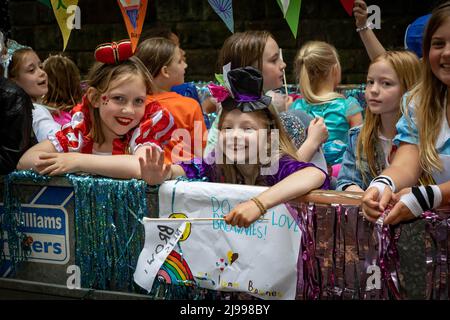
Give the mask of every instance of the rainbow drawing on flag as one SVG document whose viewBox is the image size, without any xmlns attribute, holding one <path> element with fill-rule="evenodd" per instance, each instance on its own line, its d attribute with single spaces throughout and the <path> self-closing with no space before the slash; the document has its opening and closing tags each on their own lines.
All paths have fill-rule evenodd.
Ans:
<svg viewBox="0 0 450 320">
<path fill-rule="evenodd" d="M 194 278 L 188 265 L 185 259 L 183 259 L 179 253 L 173 250 L 169 255 L 163 264 L 158 272 L 157 276 L 159 279 L 163 279 L 168 284 L 183 285 L 190 286 L 194 284 Z"/>
</svg>

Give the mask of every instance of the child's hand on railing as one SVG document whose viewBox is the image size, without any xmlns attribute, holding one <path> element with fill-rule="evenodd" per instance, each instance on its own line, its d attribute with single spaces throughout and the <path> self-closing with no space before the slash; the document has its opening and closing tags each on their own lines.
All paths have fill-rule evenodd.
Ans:
<svg viewBox="0 0 450 320">
<path fill-rule="evenodd" d="M 415 218 L 415 217 L 407 206 L 404 202 L 400 201 L 400 198 L 404 195 L 411 193 L 411 188 L 404 188 L 399 192 L 394 194 L 391 201 L 396 203 L 384 220 L 384 224 L 390 224 L 394 225 L 399 223 L 403 221 L 407 221 Z"/>
<path fill-rule="evenodd" d="M 244 227 L 247 228 L 250 224 L 259 219 L 262 214 L 260 209 L 253 200 L 249 200 L 239 204 L 228 213 L 224 218 L 225 222 L 234 226 Z"/>
<path fill-rule="evenodd" d="M 375 223 L 377 220 L 386 209 L 389 203 L 391 202 L 393 194 L 391 189 L 389 187 L 385 187 L 383 193 L 380 198 L 379 190 L 375 187 L 369 187 L 365 192 L 362 199 L 362 203 L 361 207 L 365 218 L 371 222 Z"/>
<path fill-rule="evenodd" d="M 35 164 L 39 174 L 44 175 L 48 175 L 52 176 L 61 175 L 67 173 L 73 173 L 79 171 L 79 162 L 80 154 L 76 153 L 57 153 L 59 152 L 49 153 L 45 152 L 39 155 L 39 160 Z"/>
</svg>

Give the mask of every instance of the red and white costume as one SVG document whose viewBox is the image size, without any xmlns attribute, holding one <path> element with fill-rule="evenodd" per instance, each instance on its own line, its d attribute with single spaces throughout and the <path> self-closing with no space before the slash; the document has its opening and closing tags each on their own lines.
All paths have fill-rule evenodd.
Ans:
<svg viewBox="0 0 450 320">
<path fill-rule="evenodd" d="M 173 117 L 167 110 L 162 108 L 157 102 L 152 101 L 147 104 L 144 116 L 139 124 L 139 126 L 131 130 L 125 135 L 113 141 L 113 155 L 118 154 L 134 154 L 138 147 L 145 145 L 156 145 L 162 150 L 164 145 L 171 139 L 172 132 L 176 129 Z M 77 152 L 89 154 L 93 154 L 93 146 L 94 142 L 90 134 L 92 126 L 89 109 L 90 102 L 84 95 L 82 103 L 75 106 L 71 111 L 71 121 L 63 126 L 60 131 L 49 135 L 49 139 L 53 144 L 58 152 Z"/>
</svg>

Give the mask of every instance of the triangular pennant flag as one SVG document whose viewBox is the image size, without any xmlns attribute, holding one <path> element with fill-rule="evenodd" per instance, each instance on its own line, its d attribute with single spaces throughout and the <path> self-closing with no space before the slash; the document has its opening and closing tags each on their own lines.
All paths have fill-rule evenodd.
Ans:
<svg viewBox="0 0 450 320">
<path fill-rule="evenodd" d="M 285 18 L 295 38 L 297 37 L 299 20 L 300 16 L 301 2 L 301 0 L 291 0 L 289 1 L 277 0 L 277 2 L 283 12 Z M 286 13 L 284 11 L 287 4 Z"/>
<path fill-rule="evenodd" d="M 147 0 L 117 0 L 118 3 L 121 10 L 132 45 L 132 50 L 134 52 L 138 44 L 145 18 L 147 9 Z"/>
<path fill-rule="evenodd" d="M 67 45 L 72 29 L 68 27 L 67 19 L 73 15 L 73 12 L 68 13 L 67 8 L 73 5 L 77 6 L 79 0 L 51 0 L 51 5 L 53 9 L 54 14 L 56 18 L 63 37 L 63 43 L 64 41 L 63 50 L 64 51 Z"/>
<path fill-rule="evenodd" d="M 129 20 L 135 30 L 137 27 L 138 9 L 133 9 L 131 10 L 127 10 L 127 14 L 129 18 Z"/>
<path fill-rule="evenodd" d="M 234 32 L 234 28 L 233 7 L 232 0 L 208 0 L 209 3 L 214 10 L 224 22 L 228 28 L 233 34 Z"/>
<path fill-rule="evenodd" d="M 50 0 L 39 0 L 37 1 L 43 4 L 49 8 L 53 8 L 52 7 Z"/>
<path fill-rule="evenodd" d="M 290 1 L 291 0 L 281 0 L 281 4 L 283 13 L 283 16 L 286 17 L 287 11 L 289 7 Z"/>
<path fill-rule="evenodd" d="M 341 3 L 344 8 L 349 16 L 352 16 L 353 14 L 353 9 L 355 0 L 340 0 Z"/>
</svg>

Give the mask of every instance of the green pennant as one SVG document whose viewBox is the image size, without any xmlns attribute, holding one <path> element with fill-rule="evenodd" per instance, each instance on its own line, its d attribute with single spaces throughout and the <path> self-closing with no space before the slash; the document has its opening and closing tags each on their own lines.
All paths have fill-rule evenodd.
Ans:
<svg viewBox="0 0 450 320">
<path fill-rule="evenodd" d="M 39 0 L 37 1 L 43 4 L 49 8 L 51 9 L 52 7 L 51 8 L 51 4 L 50 0 Z"/>
<path fill-rule="evenodd" d="M 300 18 L 301 0 L 291 0 L 289 1 L 277 0 L 278 5 L 279 5 L 288 24 L 293 34 L 295 39 L 296 39 L 298 31 L 299 19 Z M 285 9 L 284 6 L 289 6 Z"/>
<path fill-rule="evenodd" d="M 216 80 L 219 84 L 220 85 L 224 86 L 225 82 L 224 79 L 223 74 L 215 74 L 215 78 Z"/>
</svg>

